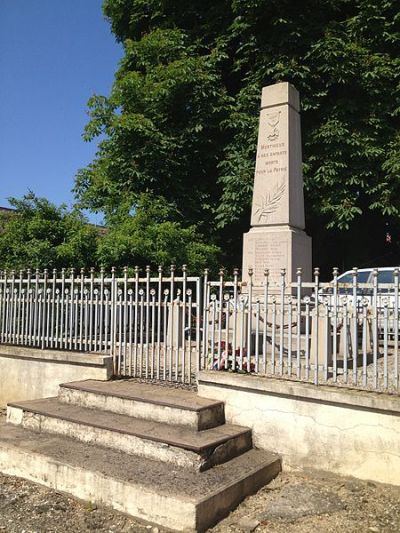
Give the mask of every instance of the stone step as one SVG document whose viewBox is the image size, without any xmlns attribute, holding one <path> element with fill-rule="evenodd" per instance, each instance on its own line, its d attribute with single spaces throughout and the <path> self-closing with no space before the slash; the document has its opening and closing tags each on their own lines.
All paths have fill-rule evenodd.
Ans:
<svg viewBox="0 0 400 533">
<path fill-rule="evenodd" d="M 196 393 L 184 390 L 149 384 L 140 383 L 128 380 L 119 380 L 108 382 L 104 382 L 93 380 L 82 381 L 62 384 L 59 388 L 59 398 L 61 402 L 92 408 L 96 408 L 143 419 L 177 425 L 184 425 L 199 430 L 208 429 L 225 423 L 223 402 L 198 397 Z"/>
<path fill-rule="evenodd" d="M 252 447 L 251 429 L 227 424 L 199 432 L 183 426 L 170 426 L 163 423 L 134 418 L 129 416 L 60 402 L 55 398 L 50 398 L 9 404 L 7 410 L 7 421 L 35 431 L 64 435 L 87 443 L 99 445 L 121 451 L 131 455 L 137 455 L 170 463 L 199 471 L 205 470 L 217 464 L 221 464 L 246 451 Z"/>
<path fill-rule="evenodd" d="M 204 531 L 228 514 L 247 496 L 254 493 L 277 475 L 280 470 L 280 460 L 276 455 L 262 451 L 251 450 L 222 465 L 200 473 L 151 460 L 128 455 L 110 449 L 105 453 L 104 448 L 94 445 L 90 447 L 78 441 L 62 436 L 34 432 L 0 421 L 0 471 L 9 475 L 21 477 L 100 505 L 106 505 L 145 521 L 178 531 Z"/>
</svg>

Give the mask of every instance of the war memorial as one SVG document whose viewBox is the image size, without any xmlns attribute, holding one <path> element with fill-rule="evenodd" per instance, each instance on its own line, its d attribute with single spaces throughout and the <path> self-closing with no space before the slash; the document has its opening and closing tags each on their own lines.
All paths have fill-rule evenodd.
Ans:
<svg viewBox="0 0 400 533">
<path fill-rule="evenodd" d="M 394 271 L 394 284 L 379 284 L 375 270 L 372 284 L 359 284 L 357 269 L 353 269 L 351 283 L 340 285 L 336 269 L 330 283 L 320 283 L 318 268 L 312 270 L 311 237 L 306 234 L 303 191 L 300 98 L 293 84 L 279 83 L 262 88 L 262 94 L 250 230 L 244 235 L 242 275 L 237 269 L 232 273 L 189 275 L 185 267 L 142 271 L 137 268 L 96 272 L 83 270 L 1 272 L 0 282 L 0 405 L 7 410 L 7 421 L 0 424 L 0 472 L 34 481 L 84 500 L 110 506 L 144 521 L 179 531 L 205 531 L 285 469 L 312 469 L 397 485 L 400 481 L 399 410 L 399 270 Z"/>
</svg>

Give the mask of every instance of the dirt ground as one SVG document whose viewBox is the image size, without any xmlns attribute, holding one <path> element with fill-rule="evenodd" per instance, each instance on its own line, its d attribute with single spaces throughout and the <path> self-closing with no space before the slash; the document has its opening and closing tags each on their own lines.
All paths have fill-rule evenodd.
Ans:
<svg viewBox="0 0 400 533">
<path fill-rule="evenodd" d="M 322 475 L 314 472 L 291 473 L 285 472 L 276 478 L 271 484 L 247 499 L 223 521 L 210 531 L 214 533 L 243 532 L 293 533 L 368 532 L 400 532 L 400 488 L 330 475 Z M 114 533 L 136 532 L 163 533 L 163 528 L 145 524 L 110 509 L 74 499 L 58 492 L 21 479 L 0 474 L 0 532 L 13 533 L 79 533 L 92 531 Z"/>
</svg>

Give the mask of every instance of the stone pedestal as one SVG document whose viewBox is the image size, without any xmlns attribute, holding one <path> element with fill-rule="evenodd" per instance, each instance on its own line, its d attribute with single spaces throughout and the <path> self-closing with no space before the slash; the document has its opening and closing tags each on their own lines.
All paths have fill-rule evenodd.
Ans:
<svg viewBox="0 0 400 533">
<path fill-rule="evenodd" d="M 311 238 L 302 230 L 285 225 L 277 227 L 254 227 L 248 233 L 244 234 L 243 245 L 243 272 L 242 277 L 244 282 L 248 282 L 248 269 L 253 268 L 253 292 L 257 293 L 263 290 L 264 270 L 268 267 L 271 292 L 275 292 L 280 282 L 280 272 L 282 268 L 286 269 L 286 281 L 296 281 L 296 268 L 301 267 L 303 271 L 302 279 L 310 280 L 312 275 L 311 252 Z"/>
<path fill-rule="evenodd" d="M 331 366 L 333 361 L 332 352 L 332 337 L 331 318 L 326 316 L 326 309 L 323 305 L 319 305 L 319 313 L 318 318 L 315 311 L 312 314 L 311 339 L 310 362 L 312 368 L 317 364 L 318 368 L 322 370 L 325 364 Z"/>
</svg>

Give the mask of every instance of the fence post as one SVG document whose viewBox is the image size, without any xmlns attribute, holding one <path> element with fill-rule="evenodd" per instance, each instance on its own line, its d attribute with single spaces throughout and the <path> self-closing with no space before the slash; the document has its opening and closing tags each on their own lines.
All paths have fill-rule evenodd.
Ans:
<svg viewBox="0 0 400 533">
<path fill-rule="evenodd" d="M 315 327 L 312 327 L 312 337 L 314 337 L 314 341 L 316 348 L 314 356 L 314 384 L 318 385 L 318 374 L 319 370 L 318 366 L 318 358 L 319 336 L 319 275 L 319 268 L 314 268 L 314 303 L 315 323 Z"/>
<path fill-rule="evenodd" d="M 297 351 L 297 378 L 300 379 L 301 375 L 301 321 L 302 323 L 301 316 L 301 299 L 302 277 L 302 268 L 298 267 L 296 273 L 297 278 L 296 297 L 296 314 L 297 328 L 296 326 L 297 343 L 296 347 Z"/>
<path fill-rule="evenodd" d="M 146 264 L 146 293 L 145 297 L 146 303 L 145 302 L 146 307 L 145 316 L 145 352 L 145 377 L 148 378 L 149 372 L 149 345 L 150 333 L 149 329 L 150 319 L 150 266 Z"/>
<path fill-rule="evenodd" d="M 200 276 L 196 281 L 196 300 L 195 307 L 196 311 L 195 313 L 196 335 L 196 366 L 197 372 L 201 369 L 203 369 L 202 364 L 202 357 L 203 347 L 201 343 L 201 321 L 203 304 L 202 300 L 201 279 Z M 189 344 L 190 354 L 192 353 L 192 349 L 191 344 L 192 343 L 191 330 L 190 331 L 190 342 Z M 193 305 L 191 295 L 190 298 L 190 313 Z M 191 321 L 189 326 L 191 329 Z M 203 364 L 204 366 L 204 359 Z M 203 317 L 204 320 L 204 314 Z M 190 378 L 191 381 L 191 375 Z"/>
<path fill-rule="evenodd" d="M 398 332 L 399 324 L 399 269 L 395 267 L 394 272 L 395 295 L 394 302 L 393 330 L 394 334 L 394 366 L 393 370 L 394 386 L 397 390 L 399 382 L 398 356 L 398 352 L 399 330 Z"/>
<path fill-rule="evenodd" d="M 182 306 L 181 311 L 178 311 L 178 318 L 181 314 L 181 337 L 182 335 L 181 344 L 181 364 L 182 370 L 181 381 L 185 382 L 186 366 L 186 310 L 187 305 L 186 301 L 187 293 L 186 295 L 187 287 L 187 267 L 185 263 L 182 267 L 182 274 L 183 278 L 182 289 Z M 189 377 L 191 374 L 191 368 L 189 365 Z M 178 351 L 179 349 L 179 343 L 178 345 Z M 179 318 L 178 323 L 179 325 Z"/>
<path fill-rule="evenodd" d="M 279 355 L 279 370 L 281 377 L 283 374 L 283 363 L 284 341 L 284 336 L 285 314 L 285 301 L 286 279 L 286 269 L 282 268 L 280 272 L 281 277 L 280 280 L 280 331 L 279 340 L 280 338 Z"/>
<path fill-rule="evenodd" d="M 374 388 L 377 388 L 378 380 L 378 371 L 377 367 L 378 351 L 378 297 L 378 270 L 375 268 L 373 271 L 373 378 Z"/>
<path fill-rule="evenodd" d="M 202 329 L 203 330 L 202 337 L 202 348 L 203 368 L 207 368 L 207 362 L 208 340 L 208 310 L 209 302 L 208 285 L 208 281 L 209 269 L 204 269 L 203 286 L 203 306 Z"/>
<path fill-rule="evenodd" d="M 334 266 L 333 271 L 333 294 L 332 301 L 333 309 L 332 313 L 333 323 L 333 350 L 332 348 L 333 356 L 333 381 L 336 382 L 337 380 L 337 359 L 338 349 L 337 345 L 338 327 L 338 268 Z"/>
<path fill-rule="evenodd" d="M 353 367 L 353 384 L 357 384 L 357 374 L 358 352 L 358 301 L 357 297 L 358 283 L 358 267 L 353 267 L 352 272 L 353 288 L 352 286 L 353 306 L 353 313 L 352 328 L 353 332 L 352 337 L 352 345 Z"/>
<path fill-rule="evenodd" d="M 113 358 L 113 363 L 114 373 L 117 373 L 116 348 L 115 350 L 116 338 L 116 299 L 117 295 L 116 293 L 115 270 L 114 265 L 111 269 L 111 291 L 110 314 L 111 321 L 110 328 L 110 354 Z"/>
<path fill-rule="evenodd" d="M 158 379 L 160 379 L 160 372 L 161 356 L 160 351 L 161 345 L 160 347 L 161 341 L 161 325 L 162 303 L 162 267 L 160 264 L 158 267 L 158 299 L 157 322 L 157 345 L 156 352 L 157 366 L 157 370 L 156 374 Z M 165 343 L 165 338 L 164 341 Z"/>
<path fill-rule="evenodd" d="M 263 369 L 264 375 L 267 371 L 267 345 L 268 339 L 267 335 L 268 331 L 268 323 L 269 289 L 269 269 L 264 269 L 264 312 L 263 335 Z"/>
<path fill-rule="evenodd" d="M 238 313 L 237 315 L 238 299 L 238 280 L 239 272 L 238 268 L 234 268 L 233 273 L 233 316 L 232 339 L 232 370 L 235 371 L 236 369 L 236 361 L 237 339 L 237 319 Z"/>
<path fill-rule="evenodd" d="M 254 272 L 252 267 L 248 269 L 249 283 L 249 288 L 247 306 L 248 310 L 247 321 L 247 344 L 246 348 L 247 358 L 247 372 L 250 373 L 251 369 L 252 340 L 252 322 L 253 290 L 253 276 Z"/>
</svg>

